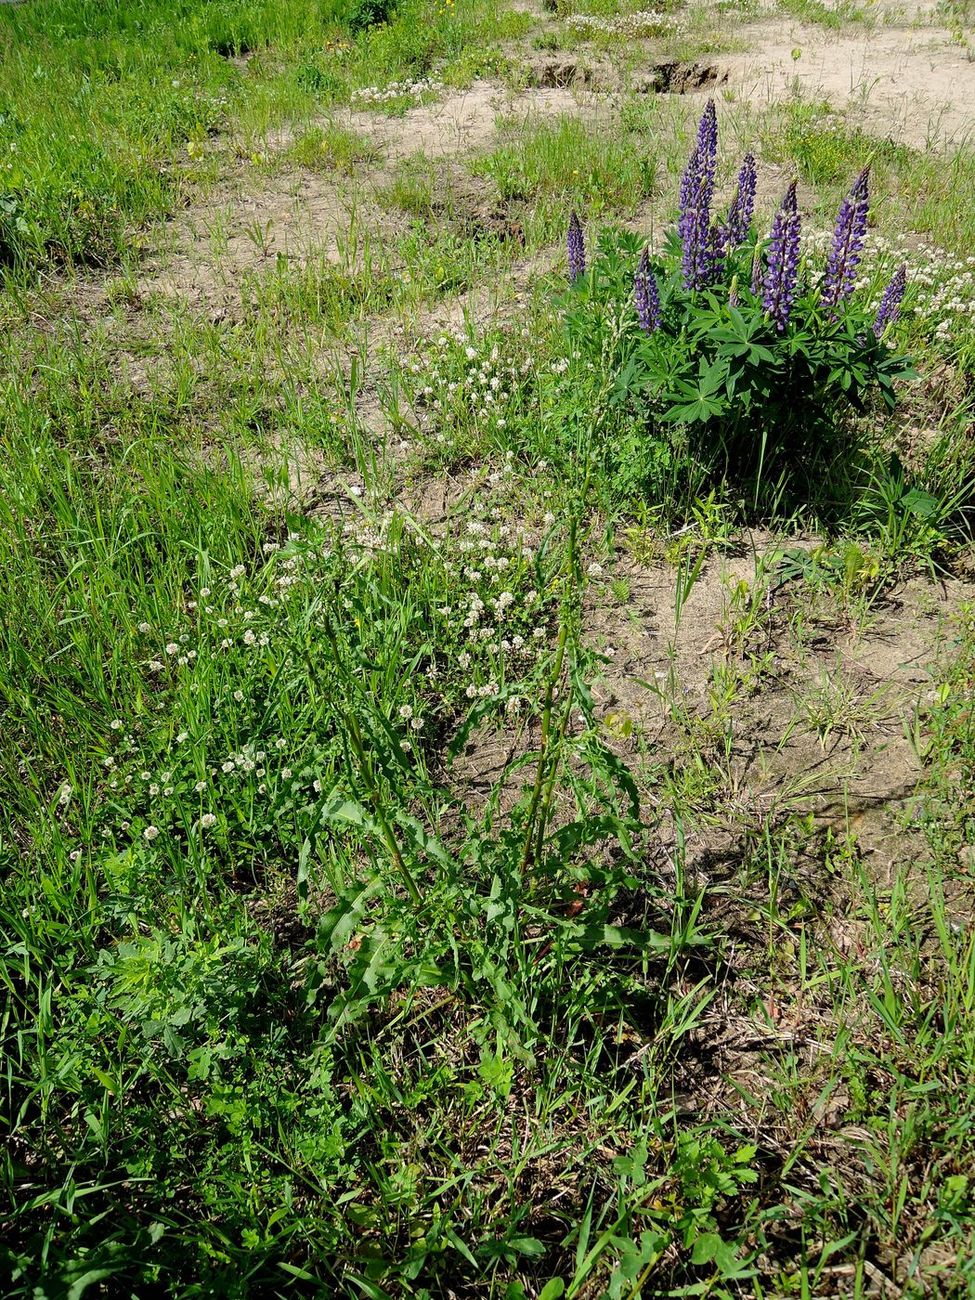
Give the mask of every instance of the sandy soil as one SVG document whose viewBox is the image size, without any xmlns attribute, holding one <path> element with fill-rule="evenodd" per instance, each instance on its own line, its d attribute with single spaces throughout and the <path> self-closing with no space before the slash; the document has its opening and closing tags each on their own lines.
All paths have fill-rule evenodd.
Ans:
<svg viewBox="0 0 975 1300">
<path fill-rule="evenodd" d="M 838 32 L 785 19 L 777 19 L 743 28 L 739 35 L 749 52 L 717 61 L 729 76 L 727 92 L 759 108 L 787 99 L 797 91 L 808 99 L 825 98 L 865 129 L 920 149 L 969 141 L 975 128 L 975 65 L 943 29 L 931 26 L 883 26 L 873 30 L 852 26 Z M 926 17 L 919 7 L 913 7 L 908 17 L 918 23 Z"/>
</svg>

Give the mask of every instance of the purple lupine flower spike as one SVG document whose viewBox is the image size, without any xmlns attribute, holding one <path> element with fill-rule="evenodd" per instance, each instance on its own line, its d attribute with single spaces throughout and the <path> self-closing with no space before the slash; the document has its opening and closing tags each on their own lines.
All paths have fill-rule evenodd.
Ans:
<svg viewBox="0 0 975 1300">
<path fill-rule="evenodd" d="M 681 179 L 678 200 L 678 229 L 683 242 L 686 224 L 690 216 L 698 207 L 701 184 L 701 150 L 696 146 L 690 156 Z"/>
<path fill-rule="evenodd" d="M 779 332 L 784 331 L 789 320 L 796 293 L 800 244 L 801 223 L 797 207 L 796 182 L 793 180 L 774 219 L 770 239 L 767 265 L 762 285 L 763 306 Z"/>
<path fill-rule="evenodd" d="M 721 235 L 711 224 L 711 212 L 717 157 L 717 122 L 714 101 L 710 99 L 699 124 L 695 145 L 682 178 L 679 195 L 679 211 L 678 230 L 682 248 L 682 271 L 685 286 L 690 292 L 708 287 L 719 277 L 723 248 Z"/>
<path fill-rule="evenodd" d="M 743 243 L 748 234 L 753 214 L 757 183 L 757 172 L 755 158 L 751 153 L 747 153 L 740 168 L 736 192 L 729 210 L 728 218 L 722 231 L 722 240 L 725 248 L 734 248 Z"/>
<path fill-rule="evenodd" d="M 661 308 L 657 281 L 649 262 L 649 253 L 645 247 L 641 256 L 635 276 L 634 287 L 635 304 L 640 327 L 647 334 L 655 332 L 661 326 Z"/>
<path fill-rule="evenodd" d="M 906 265 L 901 265 L 895 273 L 884 293 L 872 328 L 876 338 L 881 338 L 888 326 L 896 322 L 900 314 L 901 306 L 906 287 Z"/>
<path fill-rule="evenodd" d="M 572 211 L 569 218 L 567 242 L 570 281 L 574 282 L 585 274 L 586 266 L 585 243 L 583 229 L 576 212 Z"/>
<path fill-rule="evenodd" d="M 682 250 L 682 272 L 685 287 L 689 290 L 700 288 L 701 196 L 702 165 L 700 147 L 695 147 L 683 174 L 679 194 L 678 232 Z"/>
<path fill-rule="evenodd" d="M 697 135 L 697 146 L 701 162 L 701 195 L 704 205 L 710 208 L 713 197 L 717 157 L 718 134 L 715 102 L 712 97 L 707 103 L 699 123 Z"/>
<path fill-rule="evenodd" d="M 840 206 L 822 288 L 822 302 L 834 312 L 841 301 L 851 295 L 856 283 L 856 271 L 860 261 L 867 231 L 869 204 L 869 167 L 864 167 Z"/>
</svg>

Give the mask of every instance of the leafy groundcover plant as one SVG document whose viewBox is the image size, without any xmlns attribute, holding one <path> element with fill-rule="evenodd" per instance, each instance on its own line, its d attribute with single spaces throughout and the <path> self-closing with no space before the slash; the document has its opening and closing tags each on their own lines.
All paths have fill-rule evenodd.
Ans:
<svg viewBox="0 0 975 1300">
<path fill-rule="evenodd" d="M 848 415 L 865 413 L 876 397 L 893 410 L 896 381 L 915 376 L 909 361 L 889 341 L 906 290 L 906 268 L 899 267 L 877 306 L 857 285 L 869 210 L 869 168 L 861 171 L 840 208 L 826 265 L 803 250 L 795 181 L 790 184 L 773 219 L 768 237 L 761 238 L 753 222 L 757 180 L 754 156 L 744 157 L 732 203 L 722 217 L 714 212 L 718 136 L 714 102 L 708 102 L 680 187 L 678 223 L 656 255 L 630 232 L 602 231 L 594 258 L 587 260 L 583 226 L 574 212 L 569 221 L 568 247 L 571 288 L 566 315 L 571 348 L 580 358 L 614 352 L 616 401 L 625 402 L 657 449 L 656 459 L 673 461 L 678 445 L 701 477 L 747 489 L 754 506 L 780 505 L 797 495 L 826 504 L 836 483 L 849 483 L 860 448 Z"/>
</svg>

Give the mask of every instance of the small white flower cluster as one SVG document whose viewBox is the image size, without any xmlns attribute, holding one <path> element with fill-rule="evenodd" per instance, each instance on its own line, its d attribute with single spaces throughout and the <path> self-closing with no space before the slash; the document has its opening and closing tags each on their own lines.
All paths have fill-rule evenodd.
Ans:
<svg viewBox="0 0 975 1300">
<path fill-rule="evenodd" d="M 929 335 L 937 342 L 945 343 L 970 328 L 975 312 L 975 254 L 953 259 L 935 246 L 920 244 L 903 235 L 891 241 L 872 231 L 868 233 L 856 289 L 870 294 L 869 306 L 877 309 L 886 282 L 901 263 L 907 264 L 910 308 Z M 832 230 L 811 230 L 804 237 L 805 250 L 822 262 L 827 255 L 833 238 Z"/>
<path fill-rule="evenodd" d="M 426 78 L 415 81 L 393 81 L 382 87 L 365 87 L 354 91 L 351 97 L 351 102 L 356 105 L 379 106 L 403 99 L 421 99 L 426 96 L 441 94 L 444 89 L 443 83 Z"/>
<path fill-rule="evenodd" d="M 439 610 L 464 646 L 454 661 L 470 678 L 463 691 L 468 700 L 497 696 L 504 682 L 526 675 L 546 652 L 547 634 L 542 620 L 544 616 L 543 600 L 535 588 L 525 585 L 530 573 L 528 565 L 535 552 L 525 528 L 498 521 L 490 524 L 476 518 L 468 522 L 465 535 L 458 543 L 458 562 L 448 566 L 462 581 L 463 597 L 454 605 Z"/>
<path fill-rule="evenodd" d="M 456 445 L 467 445 L 472 423 L 475 431 L 504 431 L 515 413 L 523 406 L 535 365 L 530 356 L 506 356 L 502 346 L 512 340 L 476 340 L 459 329 L 421 344 L 416 353 L 404 362 L 403 369 L 415 382 L 413 400 L 418 423 L 439 447 L 450 448 Z"/>
<path fill-rule="evenodd" d="M 374 519 L 358 509 L 338 529 L 334 521 L 307 522 L 304 533 L 265 543 L 255 559 L 203 580 L 168 626 L 138 622 L 140 654 L 149 671 L 145 695 L 158 719 L 108 719 L 100 759 L 111 795 L 103 807 L 100 834 L 106 840 L 152 842 L 235 827 L 257 817 L 273 820 L 280 802 L 322 793 L 318 776 L 331 760 L 317 758 L 330 743 L 335 720 L 325 719 L 323 732 L 269 735 L 258 730 L 267 716 L 266 686 L 294 636 L 294 616 L 326 608 L 330 623 L 352 644 L 362 636 L 370 646 L 369 623 L 360 621 L 358 601 L 370 590 L 372 564 L 418 565 L 433 599 L 420 625 L 424 642 L 434 627 L 433 647 L 396 701 L 392 720 L 408 753 L 436 718 L 453 720 L 464 702 L 506 695 L 507 711 L 516 715 L 534 691 L 513 702 L 512 687 L 531 677 L 548 650 L 547 596 L 534 589 L 536 548 L 526 528 L 505 522 L 505 509 L 489 496 L 472 502 L 464 535 L 440 539 L 431 553 L 422 537 L 403 541 L 391 513 Z M 53 792 L 59 817 L 70 835 L 74 792 L 68 778 Z M 493 485 L 512 473 L 510 451 L 502 468 L 488 477 Z M 182 717 L 205 716 L 208 723 L 180 729 Z M 327 663 L 330 643 L 322 636 L 316 653 Z M 200 703 L 180 712 L 194 695 Z M 315 618 L 308 631 L 317 636 Z"/>
<path fill-rule="evenodd" d="M 566 19 L 566 26 L 581 35 L 597 34 L 629 39 L 674 33 L 681 25 L 676 15 L 646 10 L 626 15 L 621 15 L 610 18 L 588 15 L 573 15 Z"/>
</svg>

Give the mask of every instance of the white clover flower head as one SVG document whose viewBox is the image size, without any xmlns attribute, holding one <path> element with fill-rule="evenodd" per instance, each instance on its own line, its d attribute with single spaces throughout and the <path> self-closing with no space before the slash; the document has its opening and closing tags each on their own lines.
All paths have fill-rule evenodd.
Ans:
<svg viewBox="0 0 975 1300">
<path fill-rule="evenodd" d="M 114 719 L 110 724 L 110 729 L 114 731 L 119 731 L 122 729 L 123 725 L 122 721 L 118 719 Z"/>
<path fill-rule="evenodd" d="M 156 839 L 160 833 L 158 828 L 154 825 L 147 825 L 143 832 L 143 838 L 147 841 L 152 841 Z"/>
<path fill-rule="evenodd" d="M 205 813 L 201 818 L 200 824 L 203 829 L 208 829 L 216 824 L 217 818 L 215 814 L 211 813 Z"/>
</svg>

